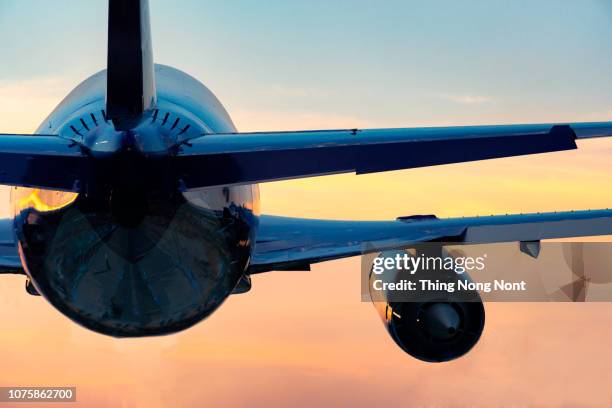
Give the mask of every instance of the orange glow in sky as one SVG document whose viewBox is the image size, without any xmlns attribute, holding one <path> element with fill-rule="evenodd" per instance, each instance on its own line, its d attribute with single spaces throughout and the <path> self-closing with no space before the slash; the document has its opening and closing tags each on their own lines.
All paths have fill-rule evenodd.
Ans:
<svg viewBox="0 0 612 408">
<path fill-rule="evenodd" d="M 23 276 L 0 276 L 0 386 L 77 386 L 77 403 L 66 406 L 81 407 L 324 406 L 378 407 L 413 406 L 611 406 L 612 303 L 558 304 L 530 303 L 487 303 L 486 327 L 480 343 L 465 357 L 445 364 L 422 363 L 403 353 L 387 334 L 372 305 L 360 302 L 360 258 L 316 264 L 311 272 L 273 272 L 254 276 L 252 292 L 230 297 L 212 317 L 177 335 L 140 339 L 114 339 L 88 331 L 63 316 L 42 298 L 26 295 Z M 188 24 L 160 10 L 165 6 L 189 21 L 196 16 L 170 4 L 151 0 L 157 61 L 178 66 L 210 85 L 227 107 L 240 131 L 264 130 L 535 122 L 612 119 L 610 84 L 590 79 L 594 71 L 610 78 L 609 66 L 553 46 L 558 36 L 573 33 L 566 43 L 580 51 L 594 38 L 612 38 L 598 35 L 601 27 L 567 13 L 575 25 L 556 23 L 570 2 L 556 8 L 552 18 L 544 6 L 541 14 L 497 13 L 480 4 L 483 26 L 473 27 L 473 9 L 455 10 L 450 2 L 440 10 L 449 9 L 452 35 L 400 37 L 425 55 L 394 49 L 393 35 L 383 38 L 386 29 L 414 24 L 388 24 L 376 14 L 362 19 L 381 31 L 381 41 L 367 44 L 375 34 L 365 23 L 359 42 L 330 48 L 334 38 L 339 41 L 355 30 L 354 19 L 319 11 L 299 31 L 315 37 L 301 37 L 294 31 L 268 33 L 274 25 L 227 1 L 210 6 L 211 13 Z M 586 140 L 574 151 L 358 176 L 351 174 L 269 183 L 261 186 L 262 213 L 318 218 L 351 219 L 393 219 L 398 216 L 433 213 L 440 217 L 604 208 L 612 206 L 612 140 Z M 66 73 L 46 60 L 58 58 L 37 35 L 21 33 L 30 11 L 13 23 L 2 18 L 6 5 L 0 2 L 0 24 L 15 32 L 6 44 L 25 53 L 20 69 L 36 67 L 47 71 L 0 75 L 0 133 L 30 133 L 72 87 L 104 64 L 104 14 L 88 14 L 97 18 L 71 18 L 74 24 L 94 24 L 102 31 L 82 45 L 71 22 L 47 26 L 50 31 L 63 26 L 67 40 L 62 58 L 72 61 Z M 312 27 L 345 21 L 346 27 L 326 42 Z M 487 55 L 511 54 L 518 49 L 535 53 L 537 58 L 518 58 L 512 66 Z M 9 216 L 8 188 L 0 189 L 0 214 Z M 15 43 L 38 40 L 41 55 Z M 286 38 L 287 44 L 268 49 L 269 36 Z M 591 51 L 606 59 L 610 52 L 598 42 Z M 330 62 L 326 56 L 353 51 L 352 57 Z M 609 102 L 595 110 L 582 107 L 588 102 L 597 105 L 602 94 Z M 435 24 L 436 18 L 417 19 L 422 31 Z M 348 7 L 346 2 L 322 2 L 321 7 Z M 323 90 L 299 83 L 313 77 Z M 51 20 L 58 19 L 73 7 L 60 7 Z M 105 1 L 78 5 L 73 6 L 106 8 Z M 331 72 L 329 77 L 313 73 L 316 65 Z M 230 31 L 248 23 L 249 35 Z M 300 54 L 321 52 L 305 63 Z M 433 89 L 431 94 L 412 92 L 417 87 Z M 438 91 L 437 81 L 456 88 Z M 349 81 L 350 96 L 339 84 Z M 299 67 L 278 68 L 295 60 Z M 425 2 L 413 2 L 411 7 L 428 7 Z M 504 25 L 489 21 L 498 14 Z M 271 3 L 281 9 L 292 2 Z M 91 43 L 101 49 L 90 56 Z M 346 69 L 351 61 L 358 61 L 357 67 Z M 81 59 L 67 52 L 84 52 Z M 222 15 L 218 7 L 233 8 Z M 195 9 L 200 2 L 184 3 Z M 571 72 L 586 72 L 575 79 Z M 593 5 L 591 14 L 602 14 Z M 298 26 L 292 19 L 283 24 Z"/>
<path fill-rule="evenodd" d="M 317 264 L 311 272 L 276 272 L 253 277 L 252 292 L 231 297 L 213 316 L 191 329 L 172 336 L 142 339 L 114 339 L 95 334 L 71 322 L 40 298 L 26 295 L 22 276 L 3 276 L 0 280 L 0 316 L 2 334 L 0 385 L 77 385 L 78 406 L 162 407 L 167 406 L 229 406 L 289 404 L 299 406 L 349 403 L 354 406 L 402 405 L 409 399 L 411 405 L 461 404 L 476 401 L 484 407 L 508 401 L 516 405 L 538 404 L 601 405 L 609 402 L 608 344 L 612 341 L 612 327 L 608 323 L 612 304 L 487 304 L 487 323 L 481 342 L 464 358 L 441 365 L 422 363 L 404 354 L 387 335 L 372 305 L 360 302 L 359 258 Z M 444 216 L 563 209 L 599 208 L 612 201 L 610 190 L 602 187 L 612 183 L 612 174 L 601 152 L 610 144 L 591 140 L 581 151 L 365 176 L 344 175 L 262 185 L 263 212 L 298 216 L 388 219 L 398 215 L 434 213 Z"/>
</svg>

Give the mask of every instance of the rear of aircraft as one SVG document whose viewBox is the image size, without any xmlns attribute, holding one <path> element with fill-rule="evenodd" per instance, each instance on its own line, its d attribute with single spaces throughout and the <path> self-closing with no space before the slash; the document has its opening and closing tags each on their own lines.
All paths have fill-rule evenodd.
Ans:
<svg viewBox="0 0 612 408">
<path fill-rule="evenodd" d="M 184 329 L 200 321 L 214 311 L 232 291 L 242 276 L 250 251 L 250 225 L 244 220 L 253 216 L 245 207 L 253 198 L 249 186 L 225 191 L 221 188 L 186 191 L 181 184 L 181 175 L 172 170 L 170 157 L 184 141 L 204 133 L 236 131 L 229 116 L 212 93 L 194 78 L 174 68 L 153 64 L 147 0 L 111 0 L 109 4 L 108 67 L 84 81 L 68 95 L 40 126 L 38 134 L 58 134 L 60 138 L 50 136 L 48 151 L 53 153 L 48 162 L 22 171 L 32 187 L 12 187 L 11 197 L 21 258 L 30 280 L 29 291 L 42 295 L 62 313 L 90 329 L 113 336 L 140 336 L 165 334 Z M 58 179 L 57 174 L 68 174 Z"/>
</svg>

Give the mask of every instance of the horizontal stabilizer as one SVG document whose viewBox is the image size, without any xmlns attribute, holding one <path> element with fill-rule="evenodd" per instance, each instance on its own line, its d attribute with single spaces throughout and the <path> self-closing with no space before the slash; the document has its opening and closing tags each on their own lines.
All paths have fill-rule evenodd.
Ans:
<svg viewBox="0 0 612 408">
<path fill-rule="evenodd" d="M 382 129 L 237 133 L 204 135 L 184 142 L 176 165 L 188 188 L 222 185 L 243 184 L 351 172 L 360 174 L 540 153 L 576 149 L 575 139 L 582 138 L 612 136 L 612 122 L 597 123 L 484 126 Z"/>
<path fill-rule="evenodd" d="M 34 187 L 67 191 L 79 191 L 79 183 L 88 173 L 88 162 L 87 157 L 82 151 L 80 145 L 70 140 L 50 135 L 28 135 L 0 134 L 0 184 L 17 186 Z"/>
</svg>

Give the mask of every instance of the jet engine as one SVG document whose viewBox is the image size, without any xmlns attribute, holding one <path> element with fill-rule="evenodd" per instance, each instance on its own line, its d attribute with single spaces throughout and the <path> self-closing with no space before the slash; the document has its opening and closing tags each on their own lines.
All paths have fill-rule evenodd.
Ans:
<svg viewBox="0 0 612 408">
<path fill-rule="evenodd" d="M 472 349 L 479 339 L 484 328 L 485 314 L 483 303 L 477 291 L 469 293 L 456 294 L 434 290 L 430 291 L 420 291 L 412 299 L 400 299 L 387 291 L 373 293 L 373 279 L 379 278 L 370 270 L 370 295 L 374 305 L 391 337 L 405 352 L 418 359 L 429 362 L 446 362 L 462 356 Z M 424 277 L 417 272 L 412 274 L 396 269 L 386 271 L 384 281 L 396 283 L 410 281 L 418 283 Z M 440 282 L 461 279 L 470 280 L 466 273 L 459 275 L 454 272 L 439 271 L 434 280 Z M 398 254 L 404 255 L 408 251 L 386 251 L 378 257 L 393 257 Z M 452 257 L 457 255 L 441 249 L 442 257 Z"/>
</svg>

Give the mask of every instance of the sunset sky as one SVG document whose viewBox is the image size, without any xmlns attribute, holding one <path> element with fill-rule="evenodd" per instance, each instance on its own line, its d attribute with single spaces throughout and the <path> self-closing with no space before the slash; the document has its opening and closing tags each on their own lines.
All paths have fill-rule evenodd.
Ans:
<svg viewBox="0 0 612 408">
<path fill-rule="evenodd" d="M 318 405 L 387 406 L 541 405 L 598 406 L 612 404 L 612 350 L 612 304 L 487 304 L 487 322 L 481 342 L 465 358 L 439 365 L 424 364 L 404 354 L 389 338 L 371 305 L 360 302 L 359 258 L 317 264 L 311 272 L 276 272 L 254 277 L 252 292 L 230 298 L 212 317 L 185 332 L 161 338 L 121 340 L 104 337 L 75 325 L 40 298 L 26 295 L 22 276 L 0 276 L 0 385 L 77 385 L 78 406 L 121 406 L 125 407 Z M 155 60 L 186 71 L 206 84 L 223 102 L 239 130 L 273 130 L 612 120 L 612 7 L 609 1 L 384 1 L 150 1 Z M 612 140 L 582 141 L 577 151 L 360 176 L 340 175 L 261 185 L 263 213 L 341 219 L 391 219 L 401 215 L 426 214 L 452 216 L 612 207 Z M 0 0 L 0 37 L 3 41 L 0 69 L 0 133 L 31 133 L 63 97 L 83 79 L 106 66 L 106 1 Z M 0 205 L 3 214 L 10 212 L 5 188 Z"/>
</svg>

